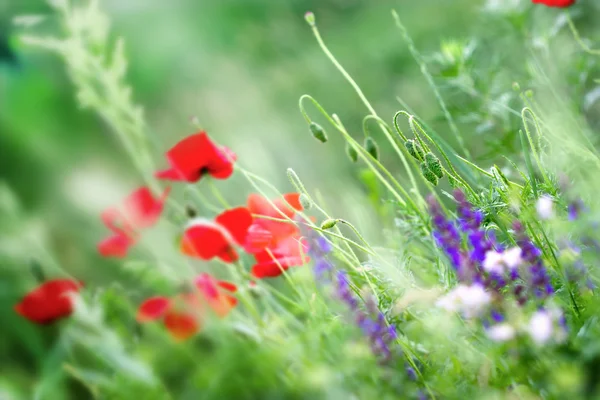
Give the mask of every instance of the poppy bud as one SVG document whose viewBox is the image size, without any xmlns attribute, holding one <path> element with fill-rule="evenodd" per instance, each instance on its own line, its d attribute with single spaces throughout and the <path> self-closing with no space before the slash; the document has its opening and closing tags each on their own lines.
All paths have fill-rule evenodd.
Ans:
<svg viewBox="0 0 600 400">
<path fill-rule="evenodd" d="M 521 89 L 519 83 L 517 82 L 513 82 L 512 87 L 512 89 L 516 92 L 520 92 Z"/>
<path fill-rule="evenodd" d="M 40 264 L 37 260 L 32 260 L 30 263 L 30 270 L 32 274 L 38 283 L 43 283 L 46 279 Z"/>
<path fill-rule="evenodd" d="M 357 162 L 358 158 L 358 154 L 355 148 L 348 142 L 346 145 L 346 153 L 352 162 Z"/>
<path fill-rule="evenodd" d="M 378 147 L 375 141 L 372 137 L 367 137 L 364 142 L 364 146 L 366 150 L 374 159 L 378 160 L 379 156 L 379 152 Z"/>
<path fill-rule="evenodd" d="M 333 228 L 337 223 L 338 221 L 335 219 L 328 219 L 324 221 L 323 221 L 321 225 L 321 229 L 325 230 Z"/>
<path fill-rule="evenodd" d="M 438 178 L 428 167 L 425 161 L 420 164 L 422 174 L 425 178 L 428 181 L 434 185 L 434 186 L 438 184 Z"/>
<path fill-rule="evenodd" d="M 196 209 L 189 205 L 186 205 L 185 208 L 185 213 L 189 218 L 193 218 L 197 216 L 197 212 Z"/>
<path fill-rule="evenodd" d="M 299 197 L 299 201 L 303 208 L 303 209 L 307 210 L 311 208 L 312 206 L 312 202 L 310 198 L 306 195 L 303 192 Z"/>
<path fill-rule="evenodd" d="M 305 13 L 304 17 L 306 21 L 311 27 L 315 26 L 315 18 L 314 13 L 309 11 Z"/>
<path fill-rule="evenodd" d="M 425 162 L 427 165 L 428 169 L 432 171 L 437 177 L 437 178 L 441 179 L 444 175 L 441 164 L 439 160 L 433 153 L 430 152 L 425 155 Z"/>
<path fill-rule="evenodd" d="M 311 122 L 309 126 L 310 130 L 312 134 L 315 138 L 323 143 L 327 142 L 327 136 L 323 128 L 318 124 L 314 122 Z"/>
<path fill-rule="evenodd" d="M 419 143 L 412 139 L 410 139 L 404 143 L 405 147 L 411 156 L 416 159 L 420 161 L 424 159 L 424 152 L 422 147 Z"/>
<path fill-rule="evenodd" d="M 532 98 L 533 96 L 533 91 L 530 89 L 529 89 L 525 91 L 525 96 L 529 98 Z"/>
</svg>

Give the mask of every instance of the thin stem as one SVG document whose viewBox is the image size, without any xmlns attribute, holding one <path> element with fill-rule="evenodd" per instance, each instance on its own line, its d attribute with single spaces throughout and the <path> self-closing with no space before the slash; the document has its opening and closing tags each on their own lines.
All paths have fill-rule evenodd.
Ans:
<svg viewBox="0 0 600 400">
<path fill-rule="evenodd" d="M 402 23 L 396 11 L 392 9 L 392 14 L 397 26 L 400 30 L 404 39 L 407 44 L 411 54 L 419 66 L 423 75 L 427 81 L 435 96 L 449 125 L 452 132 L 457 139 L 463 151 L 467 158 L 471 158 L 470 153 L 465 145 L 464 140 L 449 111 L 443 98 L 440 93 L 426 64 L 422 58 L 408 32 Z"/>
<path fill-rule="evenodd" d="M 576 41 L 580 46 L 582 50 L 592 55 L 600 56 L 600 50 L 596 49 L 593 49 L 586 44 L 581 37 L 572 20 L 569 12 L 567 10 L 566 15 L 566 20 L 569 27 Z"/>
<path fill-rule="evenodd" d="M 410 178 L 412 184 L 415 191 L 415 195 L 423 200 L 415 181 L 405 156 L 399 148 L 390 132 L 389 128 L 386 128 L 386 124 L 379 118 L 377 113 L 353 78 L 349 74 L 337 60 L 325 44 L 315 24 L 311 24 L 311 28 L 318 43 L 324 53 L 353 88 L 358 96 L 369 111 L 373 117 L 375 117 L 379 123 L 380 128 L 390 143 L 401 160 Z"/>
</svg>

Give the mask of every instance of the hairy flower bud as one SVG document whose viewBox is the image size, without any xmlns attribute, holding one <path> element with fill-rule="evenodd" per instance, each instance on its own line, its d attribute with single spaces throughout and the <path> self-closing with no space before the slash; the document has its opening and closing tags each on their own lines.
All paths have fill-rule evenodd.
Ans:
<svg viewBox="0 0 600 400">
<path fill-rule="evenodd" d="M 414 158 L 420 161 L 424 160 L 424 152 L 422 147 L 419 143 L 412 139 L 410 139 L 404 143 L 404 145 L 410 155 Z"/>
<path fill-rule="evenodd" d="M 364 146 L 366 150 L 374 159 L 378 160 L 379 156 L 379 152 L 378 147 L 375 141 L 372 137 L 371 138 L 370 136 L 365 139 Z"/>
<path fill-rule="evenodd" d="M 333 228 L 337 223 L 338 221 L 335 219 L 327 219 L 321 223 L 321 229 L 325 230 Z"/>
<path fill-rule="evenodd" d="M 308 12 L 305 13 L 304 17 L 306 21 L 312 28 L 313 25 L 314 27 L 316 22 L 315 20 L 315 16 L 313 12 L 308 11 Z"/>
<path fill-rule="evenodd" d="M 358 158 L 358 154 L 355 148 L 348 142 L 346 146 L 346 153 L 352 162 L 357 162 Z"/>
<path fill-rule="evenodd" d="M 441 179 L 444 175 L 441 164 L 439 160 L 433 153 L 430 152 L 425 155 L 425 163 L 426 163 L 429 170 L 430 170 L 435 174 L 437 178 Z"/>
<path fill-rule="evenodd" d="M 302 193 L 299 197 L 299 201 L 302 206 L 305 210 L 312 208 L 313 203 L 312 201 L 306 194 Z"/>
<path fill-rule="evenodd" d="M 423 174 L 424 178 L 435 186 L 438 184 L 438 178 L 435 173 L 432 172 L 428 167 L 425 161 L 420 164 L 422 176 Z"/>
<path fill-rule="evenodd" d="M 311 122 L 309 126 L 311 132 L 313 136 L 314 137 L 318 140 L 323 143 L 327 142 L 328 139 L 324 129 L 318 124 L 314 122 Z"/>
<path fill-rule="evenodd" d="M 40 264 L 37 260 L 31 260 L 30 265 L 30 270 L 32 274 L 38 283 L 42 283 L 47 280 Z"/>
</svg>

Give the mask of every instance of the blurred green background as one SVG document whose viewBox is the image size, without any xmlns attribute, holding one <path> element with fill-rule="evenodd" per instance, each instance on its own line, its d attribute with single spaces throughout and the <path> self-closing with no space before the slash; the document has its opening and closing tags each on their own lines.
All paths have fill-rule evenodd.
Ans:
<svg viewBox="0 0 600 400">
<path fill-rule="evenodd" d="M 523 57 L 537 45 L 546 46 L 558 31 L 570 38 L 555 10 L 533 9 L 528 1 L 282 0 L 103 0 L 100 7 L 110 15 L 114 37 L 123 36 L 130 64 L 128 74 L 136 102 L 143 106 L 157 164 L 163 165 L 162 152 L 195 129 L 190 122 L 194 116 L 213 138 L 237 152 L 241 164 L 272 182 L 283 192 L 292 190 L 284 170 L 292 166 L 311 190 L 319 190 L 329 206 L 354 223 L 370 237 L 381 233 L 376 214 L 367 201 L 367 187 L 360 181 L 361 171 L 345 157 L 343 141 L 309 105 L 309 113 L 329 131 L 330 142 L 321 145 L 312 138 L 297 106 L 298 98 L 305 93 L 312 95 L 330 112 L 337 113 L 357 139 L 362 137 L 362 118 L 368 113 L 354 92 L 319 49 L 302 15 L 313 10 L 326 43 L 362 88 L 382 118 L 390 122 L 394 112 L 402 108 L 398 96 L 450 143 L 456 145 L 434 96 L 392 18 L 391 9 L 396 9 L 428 64 L 477 161 L 485 168 L 502 159 L 497 155 L 518 153 L 518 118 L 506 110 L 522 106 L 511 84 L 516 81 L 526 89 L 530 74 Z M 0 378 L 18 381 L 35 377 L 38 362 L 51 341 L 12 313 L 12 304 L 35 283 L 28 266 L 31 259 L 38 259 L 49 276 L 59 275 L 61 269 L 99 284 L 119 278 L 119 264 L 100 259 L 94 247 L 105 231 L 97 216 L 107 206 L 118 203 L 141 180 L 112 131 L 96 115 L 79 107 L 63 64 L 57 55 L 20 44 L 17 36 L 25 29 L 11 24 L 15 15 L 45 15 L 38 32 L 59 33 L 51 8 L 42 0 L 0 0 L 0 317 L 4 324 L 0 337 Z M 570 40 L 564 40 L 567 57 L 551 61 L 571 68 L 563 83 L 573 95 L 575 106 L 584 109 L 593 127 L 598 125 L 597 101 L 584 96 L 597 90 L 597 60 L 582 54 Z M 599 6 L 586 2 L 574 13 L 582 33 L 594 39 L 593 21 L 600 18 Z M 221 185 L 233 203 L 243 203 L 251 189 L 237 176 L 233 183 Z M 380 136 L 372 129 L 380 144 L 384 163 L 398 175 L 402 166 Z M 485 10 L 502 9 L 491 15 Z"/>
</svg>

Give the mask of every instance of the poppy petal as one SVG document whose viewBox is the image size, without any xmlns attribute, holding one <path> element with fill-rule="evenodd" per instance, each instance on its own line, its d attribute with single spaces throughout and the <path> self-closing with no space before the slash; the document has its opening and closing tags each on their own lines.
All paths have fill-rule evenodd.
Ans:
<svg viewBox="0 0 600 400">
<path fill-rule="evenodd" d="M 255 278 L 260 279 L 280 276 L 285 271 L 289 268 L 281 266 L 273 262 L 269 263 L 265 263 L 255 264 L 252 268 L 251 273 Z"/>
<path fill-rule="evenodd" d="M 174 339 L 181 341 L 188 339 L 199 331 L 200 326 L 197 320 L 193 315 L 186 313 L 180 313 L 171 311 L 166 314 L 164 321 L 164 325 Z"/>
<path fill-rule="evenodd" d="M 209 299 L 218 297 L 219 293 L 216 280 L 206 273 L 197 276 L 194 282 L 195 285 L 205 298 Z"/>
<path fill-rule="evenodd" d="M 227 263 L 231 263 L 235 262 L 239 259 L 239 255 L 235 249 L 230 246 L 225 249 L 225 250 L 218 254 L 218 257 L 223 261 Z"/>
<path fill-rule="evenodd" d="M 226 316 L 235 305 L 237 305 L 237 300 L 235 297 L 225 294 L 220 290 L 223 284 L 230 289 L 232 285 L 234 289 L 238 289 L 233 284 L 226 282 L 218 281 L 208 274 L 204 273 L 197 277 L 195 281 L 195 285 L 213 310 L 218 316 L 222 317 Z"/>
<path fill-rule="evenodd" d="M 213 178 L 218 179 L 225 179 L 232 175 L 234 170 L 233 161 L 238 157 L 232 151 L 227 148 L 220 149 L 216 148 L 213 157 L 207 166 L 207 171 Z"/>
<path fill-rule="evenodd" d="M 176 169 L 170 168 L 164 170 L 158 171 L 154 173 L 154 177 L 158 179 L 170 180 L 172 181 L 185 180 L 185 177 L 182 176 L 180 172 L 179 173 Z"/>
<path fill-rule="evenodd" d="M 205 260 L 209 260 L 217 256 L 221 257 L 223 254 L 227 254 L 229 248 L 231 247 L 227 239 L 219 228 L 207 223 L 202 222 L 193 225 L 187 228 L 184 233 L 181 244 L 181 250 L 183 254 Z"/>
<path fill-rule="evenodd" d="M 232 237 L 238 244 L 243 245 L 246 239 L 249 227 L 252 225 L 253 218 L 249 210 L 244 207 L 233 208 L 220 214 L 216 217 L 215 222 L 221 225 L 230 233 Z"/>
<path fill-rule="evenodd" d="M 73 312 L 73 302 L 70 294 L 78 292 L 82 286 L 82 283 L 73 280 L 65 279 L 56 279 L 44 283 L 24 296 L 21 302 L 14 306 L 15 311 L 22 316 L 31 321 L 40 324 L 47 324 L 68 316 Z"/>
<path fill-rule="evenodd" d="M 549 7 L 552 7 L 565 8 L 575 4 L 576 0 L 532 0 L 534 4 L 535 3 L 540 3 L 545 5 Z"/>
<path fill-rule="evenodd" d="M 244 246 L 245 251 L 252 254 L 259 252 L 263 250 L 271 244 L 274 238 L 272 233 L 268 230 L 263 227 L 258 223 L 253 223 L 248 230 L 246 238 L 246 242 Z"/>
<path fill-rule="evenodd" d="M 230 282 L 224 281 L 217 281 L 217 285 L 223 289 L 228 291 L 230 292 L 234 292 L 234 294 L 237 290 L 237 286 L 234 284 Z"/>
<path fill-rule="evenodd" d="M 208 173 L 216 179 L 227 179 L 233 172 L 233 160 L 236 156 L 228 149 L 224 148 L 220 148 L 211 141 L 206 132 L 202 131 L 185 138 L 179 142 L 165 154 L 171 168 L 155 173 L 155 176 L 160 179 L 166 179 L 176 181 L 186 181 L 191 183 L 199 181 L 204 173 Z"/>
<path fill-rule="evenodd" d="M 118 226 L 119 221 L 122 217 L 120 212 L 114 208 L 110 208 L 103 211 L 100 216 L 101 220 L 107 228 L 114 232 L 122 232 L 122 228 Z"/>
<path fill-rule="evenodd" d="M 284 198 L 287 203 L 296 210 L 298 211 L 302 211 L 303 210 L 303 206 L 300 202 L 300 193 L 288 193 L 283 195 Z"/>
<path fill-rule="evenodd" d="M 300 206 L 299 201 L 299 194 L 290 193 L 281 198 L 273 200 L 272 204 L 265 198 L 257 194 L 250 194 L 247 200 L 247 206 L 251 213 L 256 215 L 255 224 L 259 225 L 270 232 L 273 236 L 275 241 L 291 235 L 295 235 L 299 234 L 298 227 L 288 220 L 293 220 L 295 216 L 294 206 Z M 269 218 L 275 218 L 280 220 L 273 220 Z M 261 218 L 263 216 L 267 218 Z"/>
<path fill-rule="evenodd" d="M 123 233 L 117 233 L 99 242 L 97 247 L 99 254 L 105 257 L 122 258 L 126 256 L 128 252 L 130 247 L 135 244 L 135 240 L 127 236 Z"/>
<path fill-rule="evenodd" d="M 145 186 L 136 190 L 127 197 L 124 201 L 124 213 L 128 223 L 132 225 L 136 229 L 148 228 L 156 223 L 162 212 L 166 198 L 171 190 L 168 186 L 159 197 L 155 197 L 151 190 Z"/>
<path fill-rule="evenodd" d="M 167 312 L 171 304 L 170 300 L 168 298 L 160 296 L 155 296 L 157 297 L 152 297 L 144 301 L 140 306 L 137 313 L 136 320 L 141 323 L 146 322 L 157 320 L 163 317 Z"/>
<path fill-rule="evenodd" d="M 213 147 L 205 132 L 199 132 L 181 140 L 166 153 L 166 157 L 169 163 L 171 168 L 168 170 L 160 172 L 155 175 L 158 178 L 168 179 L 178 181 L 197 182 L 201 177 L 203 172 L 206 168 L 214 152 Z"/>
</svg>

